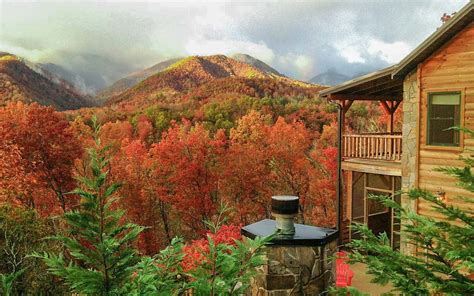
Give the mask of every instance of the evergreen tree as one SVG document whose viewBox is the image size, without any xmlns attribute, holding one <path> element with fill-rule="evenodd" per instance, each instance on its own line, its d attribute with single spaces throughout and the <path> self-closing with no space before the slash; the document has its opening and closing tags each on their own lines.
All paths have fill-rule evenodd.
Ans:
<svg viewBox="0 0 474 296">
<path fill-rule="evenodd" d="M 422 200 L 431 204 L 432 210 L 438 213 L 444 219 L 436 219 L 418 214 L 414 211 L 403 208 L 390 198 L 383 196 L 370 196 L 395 210 L 396 216 L 402 220 L 402 238 L 416 249 L 416 254 L 406 254 L 391 249 L 389 237 L 385 233 L 375 236 L 366 225 L 360 224 L 353 225 L 353 229 L 361 234 L 361 239 L 352 241 L 349 245 L 353 252 L 350 257 L 352 262 L 361 262 L 367 265 L 368 273 L 373 275 L 375 283 L 383 284 L 392 283 L 394 291 L 406 295 L 430 295 L 438 293 L 443 293 L 447 295 L 462 295 L 474 293 L 474 282 L 472 278 L 474 271 L 474 212 L 469 209 L 464 209 L 448 204 L 437 196 L 425 190 L 419 189 L 412 189 L 405 193 L 410 200 Z M 460 187 L 474 194 L 474 176 L 472 170 L 474 159 L 465 158 L 465 168 L 441 168 L 437 170 L 456 178 Z M 464 202 L 470 209 L 474 202 L 473 198 L 461 197 L 455 197 Z M 465 133 L 474 136 L 474 131 L 463 129 Z"/>
<path fill-rule="evenodd" d="M 78 177 L 78 181 L 83 185 L 71 193 L 81 196 L 79 209 L 65 213 L 64 217 L 69 228 L 70 235 L 57 235 L 52 238 L 59 241 L 64 245 L 64 253 L 56 254 L 50 253 L 34 254 L 34 256 L 42 258 L 47 265 L 51 273 L 63 279 L 72 292 L 91 295 L 116 295 L 129 279 L 133 271 L 133 267 L 139 262 L 140 258 L 132 245 L 144 227 L 133 224 L 123 222 L 124 211 L 116 209 L 116 191 L 120 188 L 120 184 L 107 184 L 109 160 L 107 156 L 107 147 L 101 148 L 99 136 L 100 128 L 94 118 L 95 147 L 88 150 L 91 175 Z"/>
</svg>

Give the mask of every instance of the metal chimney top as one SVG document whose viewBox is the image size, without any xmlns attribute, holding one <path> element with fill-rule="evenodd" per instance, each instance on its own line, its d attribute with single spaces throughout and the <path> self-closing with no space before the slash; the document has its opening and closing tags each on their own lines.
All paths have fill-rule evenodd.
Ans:
<svg viewBox="0 0 474 296">
<path fill-rule="evenodd" d="M 241 234 L 247 237 L 251 238 L 268 236 L 273 234 L 278 230 L 279 234 L 270 242 L 274 245 L 293 245 L 316 246 L 322 246 L 337 239 L 338 235 L 338 230 L 334 229 L 318 227 L 294 223 L 294 217 L 298 214 L 299 206 L 299 198 L 296 196 L 279 195 L 281 196 L 273 196 L 271 205 L 272 213 L 276 220 L 266 219 L 246 226 L 241 229 Z"/>
<path fill-rule="evenodd" d="M 318 227 L 300 224 L 294 224 L 295 228 L 295 234 L 292 236 L 278 236 L 271 241 L 272 244 L 277 245 L 293 245 L 316 246 L 323 246 L 338 238 L 338 231 L 334 229 Z M 253 239 L 256 237 L 265 237 L 274 234 L 276 227 L 276 221 L 271 219 L 265 219 L 246 226 L 241 229 L 241 234 L 245 236 Z"/>
</svg>

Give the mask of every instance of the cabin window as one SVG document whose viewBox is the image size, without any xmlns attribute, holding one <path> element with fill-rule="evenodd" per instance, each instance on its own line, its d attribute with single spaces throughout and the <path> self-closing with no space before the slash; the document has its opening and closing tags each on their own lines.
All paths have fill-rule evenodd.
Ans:
<svg viewBox="0 0 474 296">
<path fill-rule="evenodd" d="M 449 128 L 460 125 L 461 105 L 461 94 L 458 92 L 452 92 L 448 93 L 431 93 L 428 97 L 428 131 L 427 144 L 437 146 L 460 146 L 460 136 L 458 131 L 450 130 Z"/>
</svg>

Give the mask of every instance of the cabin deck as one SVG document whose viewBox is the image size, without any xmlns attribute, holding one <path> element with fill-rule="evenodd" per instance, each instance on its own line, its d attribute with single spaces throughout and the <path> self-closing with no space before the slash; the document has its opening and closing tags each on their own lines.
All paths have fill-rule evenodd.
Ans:
<svg viewBox="0 0 474 296">
<path fill-rule="evenodd" d="M 401 176 L 402 172 L 401 167 L 401 163 L 397 161 L 379 160 L 368 159 L 352 158 L 345 158 L 342 162 L 342 170 L 347 171 L 354 171 L 375 174 L 387 175 L 392 176 Z"/>
</svg>

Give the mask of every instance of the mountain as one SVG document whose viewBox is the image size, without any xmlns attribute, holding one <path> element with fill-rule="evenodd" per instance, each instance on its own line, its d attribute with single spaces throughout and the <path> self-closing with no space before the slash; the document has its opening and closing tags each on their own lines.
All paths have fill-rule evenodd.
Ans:
<svg viewBox="0 0 474 296">
<path fill-rule="evenodd" d="M 267 64 L 258 59 L 255 58 L 247 54 L 238 53 L 231 56 L 235 60 L 243 62 L 253 66 L 269 74 L 273 74 L 277 76 L 285 76 L 276 70 Z"/>
<path fill-rule="evenodd" d="M 157 100 L 165 96 L 168 98 L 175 96 L 182 96 L 208 83 L 213 84 L 213 89 L 221 87 L 220 84 L 232 87 L 232 83 L 228 80 L 255 80 L 264 79 L 278 81 L 286 85 L 291 85 L 299 87 L 310 87 L 312 85 L 262 70 L 254 66 L 223 55 L 213 55 L 211 56 L 193 56 L 182 59 L 169 66 L 162 71 L 149 77 L 126 91 L 109 99 L 108 104 L 119 104 L 146 105 L 156 103 Z M 222 89 L 221 93 L 229 91 L 226 89 Z M 274 86 L 283 88 L 283 86 Z"/>
<path fill-rule="evenodd" d="M 163 61 L 143 70 L 137 71 L 130 74 L 98 92 L 97 96 L 100 100 L 105 101 L 109 98 L 116 96 L 137 84 L 138 83 L 153 75 L 163 71 L 173 64 L 183 59 L 184 58 L 175 58 Z M 231 56 L 232 59 L 248 64 L 270 75 L 280 76 L 284 77 L 284 75 L 265 63 L 247 54 L 238 53 Z"/>
<path fill-rule="evenodd" d="M 52 63 L 26 63 L 28 66 L 40 74 L 58 84 L 60 84 L 74 91 L 84 95 L 91 95 L 95 92 L 93 88 L 85 82 L 85 81 L 81 76 L 70 71 L 59 65 Z"/>
<path fill-rule="evenodd" d="M 0 55 L 0 105 L 4 105 L 10 101 L 38 102 L 39 104 L 52 106 L 59 110 L 77 109 L 94 105 L 92 99 L 77 92 L 74 87 L 65 81 L 56 80 L 51 77 L 44 76 L 28 66 L 26 62 L 21 58 L 11 54 L 2 52 Z"/>
<path fill-rule="evenodd" d="M 123 78 L 117 81 L 111 85 L 101 90 L 96 94 L 99 99 L 104 101 L 113 96 L 115 96 L 121 93 L 147 78 L 164 70 L 171 65 L 182 59 L 180 58 L 175 58 L 163 61 L 143 70 L 138 71 L 134 72 Z"/>
<path fill-rule="evenodd" d="M 336 85 L 351 79 L 351 77 L 343 74 L 341 74 L 336 71 L 332 69 L 329 70 L 323 73 L 317 75 L 311 79 L 310 80 L 311 83 L 319 84 L 324 85 Z"/>
</svg>

